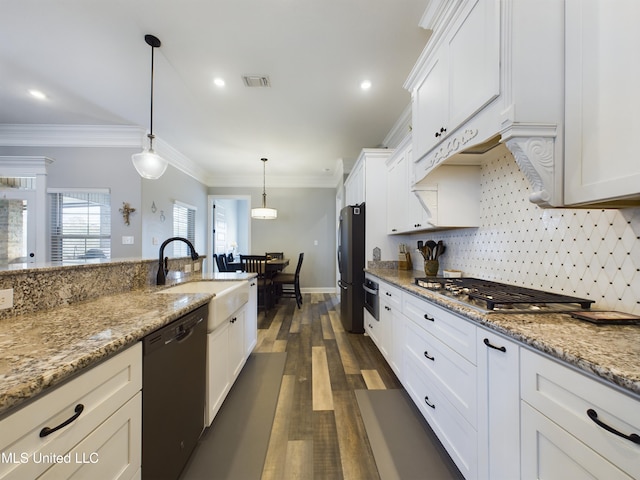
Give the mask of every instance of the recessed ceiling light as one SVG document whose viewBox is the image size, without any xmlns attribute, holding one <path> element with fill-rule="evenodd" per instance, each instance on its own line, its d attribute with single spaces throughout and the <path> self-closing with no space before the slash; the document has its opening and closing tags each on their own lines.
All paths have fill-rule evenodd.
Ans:
<svg viewBox="0 0 640 480">
<path fill-rule="evenodd" d="M 214 84 L 219 87 L 221 87 L 225 86 L 225 81 L 221 78 L 217 77 L 219 78 L 214 78 Z"/>
<path fill-rule="evenodd" d="M 38 90 L 32 89 L 28 91 L 33 97 L 38 99 L 43 100 L 47 98 L 45 94 Z"/>
<path fill-rule="evenodd" d="M 360 87 L 363 90 L 367 90 L 371 88 L 372 84 L 369 80 L 365 80 L 361 82 Z"/>
</svg>

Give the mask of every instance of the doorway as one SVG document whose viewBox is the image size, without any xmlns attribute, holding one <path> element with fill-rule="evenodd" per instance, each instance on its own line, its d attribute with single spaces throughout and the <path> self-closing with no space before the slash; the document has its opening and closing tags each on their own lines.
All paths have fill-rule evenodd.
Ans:
<svg viewBox="0 0 640 480">
<path fill-rule="evenodd" d="M 251 230 L 250 215 L 251 195 L 210 195 L 208 203 L 209 207 L 208 245 L 208 249 L 213 259 L 213 254 L 220 255 L 231 255 L 235 258 L 241 253 L 251 252 Z M 213 261 L 207 263 L 207 273 L 214 273 L 216 269 Z"/>
</svg>

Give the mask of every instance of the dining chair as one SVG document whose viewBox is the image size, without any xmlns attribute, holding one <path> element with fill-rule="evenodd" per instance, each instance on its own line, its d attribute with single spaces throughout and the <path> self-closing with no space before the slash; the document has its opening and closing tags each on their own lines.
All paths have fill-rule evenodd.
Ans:
<svg viewBox="0 0 640 480">
<path fill-rule="evenodd" d="M 214 258 L 216 262 L 218 269 L 219 272 L 228 272 L 229 270 L 227 263 L 227 258 L 225 254 L 219 255 L 213 254 Z"/>
<path fill-rule="evenodd" d="M 274 276 L 273 281 L 274 286 L 281 290 L 280 296 L 283 297 L 295 298 L 298 308 L 301 308 L 303 301 L 300 288 L 300 282 L 299 280 L 302 263 L 303 263 L 304 253 L 300 253 L 295 273 L 278 273 Z"/>
<path fill-rule="evenodd" d="M 241 262 L 243 271 L 257 274 L 258 298 L 258 305 L 262 304 L 266 316 L 266 314 L 271 304 L 273 296 L 273 281 L 267 274 L 266 264 L 267 260 L 266 255 L 240 255 Z"/>
</svg>

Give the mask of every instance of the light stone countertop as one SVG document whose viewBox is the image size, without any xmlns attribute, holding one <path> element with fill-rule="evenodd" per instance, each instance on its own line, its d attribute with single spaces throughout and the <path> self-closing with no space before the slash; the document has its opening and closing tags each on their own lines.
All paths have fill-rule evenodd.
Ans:
<svg viewBox="0 0 640 480">
<path fill-rule="evenodd" d="M 640 393 L 640 325 L 598 325 L 572 318 L 569 314 L 517 314 L 483 313 L 448 298 L 415 285 L 415 277 L 424 277 L 424 272 L 369 268 L 366 272 L 417 296 L 430 301 L 479 324 L 553 357 L 625 390 L 637 397 Z"/>
<path fill-rule="evenodd" d="M 29 314 L 0 320 L 0 417 L 50 388 L 60 384 L 86 368 L 92 366 L 135 343 L 148 334 L 208 302 L 215 295 L 200 293 L 153 294 L 164 287 L 150 287 L 116 295 L 109 295 L 93 300 Z M 256 275 L 244 273 L 228 273 L 224 274 L 203 275 L 203 280 L 229 281 L 234 280 L 247 280 Z"/>
</svg>

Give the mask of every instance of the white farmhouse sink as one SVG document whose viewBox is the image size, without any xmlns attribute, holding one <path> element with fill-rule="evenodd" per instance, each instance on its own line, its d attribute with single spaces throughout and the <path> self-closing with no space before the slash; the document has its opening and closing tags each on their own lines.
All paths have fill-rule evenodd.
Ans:
<svg viewBox="0 0 640 480">
<path fill-rule="evenodd" d="M 208 330 L 209 332 L 215 329 L 233 313 L 248 301 L 249 295 L 249 285 L 247 281 L 198 281 L 180 284 L 159 291 L 156 293 L 168 294 L 191 293 L 207 293 L 216 295 L 209 301 Z"/>
</svg>

